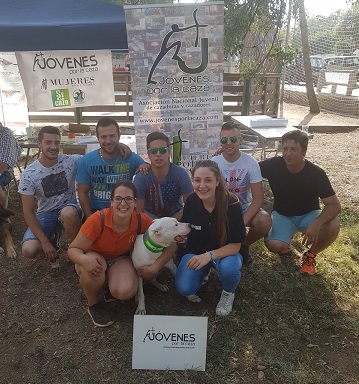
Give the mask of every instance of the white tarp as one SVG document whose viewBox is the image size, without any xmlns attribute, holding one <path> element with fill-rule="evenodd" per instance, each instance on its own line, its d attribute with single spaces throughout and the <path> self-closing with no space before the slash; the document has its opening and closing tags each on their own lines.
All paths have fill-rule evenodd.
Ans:
<svg viewBox="0 0 359 384">
<path fill-rule="evenodd" d="M 25 133 L 25 129 L 29 124 L 28 113 L 25 94 L 15 55 L 15 53 L 7 52 L 0 52 L 0 120 L 4 126 L 6 126 L 11 129 L 17 134 Z"/>
<path fill-rule="evenodd" d="M 16 55 L 28 102 L 28 107 L 29 111 L 39 111 L 100 105 L 113 105 L 115 101 L 112 70 L 112 64 L 111 51 L 107 50 L 102 50 L 98 51 L 55 51 L 33 52 L 18 52 Z"/>
</svg>

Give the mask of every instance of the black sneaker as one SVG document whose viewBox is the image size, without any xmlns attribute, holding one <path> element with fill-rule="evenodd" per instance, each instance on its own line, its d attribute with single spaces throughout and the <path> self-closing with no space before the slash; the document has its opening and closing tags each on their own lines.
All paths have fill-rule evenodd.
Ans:
<svg viewBox="0 0 359 384">
<path fill-rule="evenodd" d="M 242 244 L 240 249 L 240 253 L 242 256 L 243 261 L 242 265 L 244 266 L 248 266 L 253 263 L 253 260 L 250 254 L 249 253 L 249 246 L 244 245 Z"/>
<path fill-rule="evenodd" d="M 99 327 L 107 327 L 113 324 L 115 322 L 111 320 L 110 315 L 100 302 L 98 303 L 93 305 L 89 307 L 88 308 L 88 312 L 94 324 L 95 325 Z"/>
<path fill-rule="evenodd" d="M 51 237 L 50 241 L 52 245 L 53 245 L 57 252 L 59 252 L 61 248 L 61 230 L 56 230 Z"/>
<path fill-rule="evenodd" d="M 103 290 L 103 301 L 107 303 L 113 302 L 117 300 L 115 297 L 113 297 L 110 291 L 108 286 L 106 285 Z"/>
</svg>

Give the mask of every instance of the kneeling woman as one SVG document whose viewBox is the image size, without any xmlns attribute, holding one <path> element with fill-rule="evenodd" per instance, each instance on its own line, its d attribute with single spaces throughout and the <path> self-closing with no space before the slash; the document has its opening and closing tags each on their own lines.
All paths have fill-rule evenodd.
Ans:
<svg viewBox="0 0 359 384">
<path fill-rule="evenodd" d="M 108 299 L 128 300 L 134 296 L 137 290 L 138 282 L 138 277 L 129 255 L 138 233 L 143 234 L 151 224 L 153 220 L 143 213 L 136 214 L 136 189 L 130 181 L 121 181 L 112 187 L 110 202 L 110 208 L 103 209 L 103 219 L 99 210 L 90 216 L 82 226 L 77 236 L 70 245 L 68 251 L 68 256 L 75 264 L 75 269 L 79 277 L 80 284 L 88 302 L 88 312 L 94 324 L 100 327 L 105 327 L 113 324 L 111 317 L 99 299 L 100 292 L 106 280 L 109 288 Z M 147 278 L 155 277 L 155 271 L 159 270 L 155 263 L 151 268 L 143 266 L 142 277 Z M 166 248 L 157 262 L 164 265 L 166 261 L 162 263 L 162 258 L 172 257 L 174 251 Z"/>
<path fill-rule="evenodd" d="M 227 316 L 232 310 L 235 292 L 241 277 L 242 257 L 239 252 L 241 244 L 245 238 L 245 228 L 242 215 L 241 206 L 237 197 L 229 193 L 219 168 L 215 162 L 208 160 L 196 162 L 192 172 L 193 184 L 195 192 L 187 198 L 184 208 L 182 221 L 190 223 L 191 229 L 187 243 L 184 247 L 178 249 L 177 254 L 181 258 L 175 280 L 175 285 L 177 292 L 184 296 L 195 295 L 200 288 L 204 279 L 208 274 L 211 267 L 216 269 L 222 288 L 221 297 L 216 309 L 216 314 L 220 316 Z"/>
</svg>

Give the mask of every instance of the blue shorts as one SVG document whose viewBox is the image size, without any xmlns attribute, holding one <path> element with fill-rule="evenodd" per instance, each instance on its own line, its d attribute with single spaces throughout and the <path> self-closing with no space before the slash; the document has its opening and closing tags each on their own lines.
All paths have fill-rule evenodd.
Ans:
<svg viewBox="0 0 359 384">
<path fill-rule="evenodd" d="M 60 215 L 61 211 L 64 207 L 71 206 L 75 207 L 77 210 L 80 218 L 82 218 L 82 212 L 81 207 L 77 204 L 68 204 L 60 209 L 37 213 L 36 217 L 39 222 L 42 229 L 46 236 L 49 238 L 51 237 L 53 233 L 59 231 L 63 229 L 62 223 L 60 219 Z M 27 228 L 22 240 L 22 245 L 25 241 L 32 240 L 36 240 L 37 238 L 33 233 L 30 228 Z"/>
<path fill-rule="evenodd" d="M 291 239 L 295 233 L 300 232 L 307 228 L 309 224 L 321 214 L 321 210 L 314 210 L 304 215 L 298 216 L 286 216 L 282 215 L 275 211 L 272 212 L 272 227 L 268 234 L 264 237 L 264 241 L 273 240 L 278 240 L 290 244 Z"/>
<path fill-rule="evenodd" d="M 11 175 L 9 171 L 4 171 L 0 176 L 0 187 L 4 188 L 4 187 L 10 183 L 11 179 Z"/>
</svg>

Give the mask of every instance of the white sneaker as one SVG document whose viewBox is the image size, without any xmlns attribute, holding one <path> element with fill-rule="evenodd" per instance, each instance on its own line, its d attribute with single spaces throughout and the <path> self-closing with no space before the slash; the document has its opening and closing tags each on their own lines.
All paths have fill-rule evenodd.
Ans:
<svg viewBox="0 0 359 384">
<path fill-rule="evenodd" d="M 227 316 L 232 310 L 235 294 L 233 293 L 225 292 L 227 291 L 223 290 L 222 291 L 221 297 L 216 308 L 216 314 L 219 316 Z"/>
</svg>

